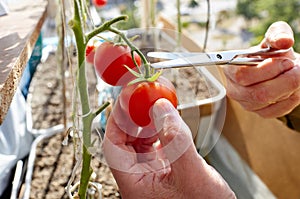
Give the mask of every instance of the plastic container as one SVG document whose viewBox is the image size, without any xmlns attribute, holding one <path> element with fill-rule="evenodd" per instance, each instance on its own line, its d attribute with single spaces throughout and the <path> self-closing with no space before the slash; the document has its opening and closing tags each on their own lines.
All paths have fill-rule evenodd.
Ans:
<svg viewBox="0 0 300 199">
<path fill-rule="evenodd" d="M 175 88 L 179 77 L 181 80 L 178 84 L 185 84 L 181 87 L 186 87 L 185 91 L 176 88 L 179 99 L 179 103 L 177 108 L 185 122 L 188 124 L 192 132 L 195 144 L 200 154 L 204 156 L 212 149 L 220 135 L 225 120 L 226 104 L 226 91 L 223 85 L 204 67 L 194 67 L 193 78 L 197 80 L 197 76 L 202 79 L 202 83 L 206 84 L 202 90 L 206 87 L 209 91 L 207 96 L 198 98 L 196 93 L 193 93 L 193 89 L 195 82 L 193 83 L 189 80 L 193 77 L 186 76 L 180 77 L 180 73 L 179 69 L 165 69 L 163 75 L 174 82 Z M 146 55 L 148 51 L 181 51 L 186 52 L 187 50 L 181 47 L 179 48 L 176 47 L 177 43 L 170 35 L 176 35 L 174 31 L 170 34 L 171 30 L 167 28 L 167 34 L 164 29 L 155 28 L 143 29 L 132 29 L 126 32 L 128 37 L 138 36 L 136 40 L 134 40 L 135 45 Z M 99 79 L 98 78 L 99 104 L 113 97 L 113 101 L 117 97 L 116 92 L 120 92 L 120 88 L 115 88 L 108 85 Z M 106 122 L 105 115 L 108 115 L 109 113 L 102 112 L 100 119 L 103 129 Z M 148 57 L 148 60 L 152 63 L 159 61 Z M 182 101 L 181 98 L 187 98 Z"/>
</svg>

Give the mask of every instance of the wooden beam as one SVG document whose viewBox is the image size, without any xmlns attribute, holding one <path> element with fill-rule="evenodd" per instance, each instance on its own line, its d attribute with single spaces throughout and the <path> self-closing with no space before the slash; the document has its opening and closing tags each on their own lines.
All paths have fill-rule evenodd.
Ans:
<svg viewBox="0 0 300 199">
<path fill-rule="evenodd" d="M 31 55 L 34 46 L 40 33 L 41 29 L 46 17 L 47 0 L 27 0 L 25 1 L 19 1 L 12 5 L 9 5 L 9 14 L 0 17 L 0 93 L 0 124 L 2 124 L 18 85 L 24 69 Z"/>
</svg>

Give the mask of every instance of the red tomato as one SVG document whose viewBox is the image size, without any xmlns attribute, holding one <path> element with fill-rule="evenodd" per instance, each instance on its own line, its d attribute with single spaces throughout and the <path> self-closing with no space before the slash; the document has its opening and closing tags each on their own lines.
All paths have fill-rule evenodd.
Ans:
<svg viewBox="0 0 300 199">
<path fill-rule="evenodd" d="M 93 4 L 97 7 L 102 7 L 106 5 L 107 1 L 108 0 L 93 0 Z"/>
<path fill-rule="evenodd" d="M 111 85 L 116 86 L 121 86 L 125 85 L 129 82 L 136 77 L 130 72 L 128 70 L 125 65 L 132 69 L 136 70 L 136 67 L 132 59 L 131 50 L 128 46 L 124 45 L 116 45 L 110 42 L 104 42 L 98 47 L 97 47 L 95 55 L 94 64 L 97 73 L 102 80 Z M 140 66 L 141 64 L 141 58 L 136 54 L 134 54 L 134 59 L 135 57 L 136 63 Z"/>
<path fill-rule="evenodd" d="M 130 117 L 135 124 L 142 127 L 149 126 L 150 124 L 151 128 L 154 124 L 151 121 L 150 112 L 151 108 L 155 102 L 157 100 L 161 98 L 166 98 L 176 107 L 178 102 L 177 98 L 176 91 L 172 83 L 167 79 L 161 76 L 155 81 L 151 82 L 146 81 L 133 84 L 124 88 L 123 89 L 120 95 L 120 100 L 121 106 Z"/>
<path fill-rule="evenodd" d="M 95 47 L 94 45 L 90 45 L 86 47 L 86 61 L 91 64 L 94 64 L 95 48 Z"/>
</svg>

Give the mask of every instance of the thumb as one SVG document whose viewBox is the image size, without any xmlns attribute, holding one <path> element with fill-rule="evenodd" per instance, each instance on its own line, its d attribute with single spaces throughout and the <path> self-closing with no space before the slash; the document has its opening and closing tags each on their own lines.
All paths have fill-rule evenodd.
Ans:
<svg viewBox="0 0 300 199">
<path fill-rule="evenodd" d="M 160 99 L 155 102 L 152 110 L 153 112 L 153 118 L 155 126 L 158 132 L 158 136 L 160 140 L 161 146 L 164 154 L 171 164 L 171 166 L 175 166 L 179 167 L 184 166 L 180 163 L 186 162 L 190 162 L 191 159 L 198 155 L 195 147 L 193 143 L 192 134 L 189 128 L 185 123 L 180 116 L 178 112 L 174 107 L 168 100 L 164 99 Z"/>
<path fill-rule="evenodd" d="M 280 49 L 287 49 L 293 46 L 294 42 L 293 30 L 291 28 L 287 23 L 282 21 L 278 21 L 278 22 L 273 23 L 268 29 L 265 35 L 265 39 L 262 45 L 263 47 L 270 46 L 273 48 Z"/>
</svg>

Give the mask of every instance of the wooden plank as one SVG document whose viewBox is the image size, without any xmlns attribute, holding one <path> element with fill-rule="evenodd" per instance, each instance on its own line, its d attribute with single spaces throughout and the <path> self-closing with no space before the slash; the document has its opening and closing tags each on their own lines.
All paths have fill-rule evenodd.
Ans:
<svg viewBox="0 0 300 199">
<path fill-rule="evenodd" d="M 14 3 L 9 4 L 9 11 L 8 15 L 2 16 L 0 18 L 0 94 L 0 124 L 2 123 L 8 110 L 15 92 L 17 88 L 25 66 L 31 55 L 33 48 L 42 28 L 42 25 L 46 17 L 47 0 L 27 0 L 25 1 L 13 1 Z"/>
<path fill-rule="evenodd" d="M 236 149 L 240 155 L 264 182 L 278 199 L 283 199 L 287 198 L 292 199 L 299 199 L 300 193 L 300 160 L 299 156 L 300 150 L 300 134 L 288 128 L 280 121 L 276 119 L 264 119 L 253 113 L 246 111 L 236 102 L 232 100 L 228 100 L 227 109 L 227 115 L 224 127 L 222 133 Z"/>
</svg>

